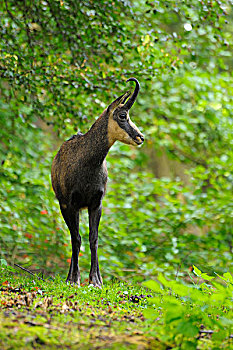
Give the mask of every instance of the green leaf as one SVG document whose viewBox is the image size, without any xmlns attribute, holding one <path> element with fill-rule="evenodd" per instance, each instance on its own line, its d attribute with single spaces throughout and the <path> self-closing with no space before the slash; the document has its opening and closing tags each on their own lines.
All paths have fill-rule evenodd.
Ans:
<svg viewBox="0 0 233 350">
<path fill-rule="evenodd" d="M 193 265 L 193 271 L 196 276 L 200 277 L 202 273 L 197 267 Z"/>
<path fill-rule="evenodd" d="M 177 326 L 176 331 L 181 334 L 188 337 L 196 337 L 199 332 L 199 328 L 190 321 L 182 320 L 184 321 L 179 322 Z"/>
<path fill-rule="evenodd" d="M 233 283 L 233 279 L 232 275 L 228 272 L 227 272 L 223 274 L 223 278 L 227 281 L 231 283 Z"/>
<path fill-rule="evenodd" d="M 148 308 L 144 310 L 143 313 L 143 314 L 145 318 L 150 320 L 154 320 L 160 316 L 158 311 L 152 308 Z"/>
<path fill-rule="evenodd" d="M 149 281 L 143 282 L 143 285 L 148 288 L 156 292 L 161 292 L 161 285 L 157 282 L 153 280 L 151 280 Z"/>
<path fill-rule="evenodd" d="M 4 268 L 5 267 L 7 267 L 7 261 L 5 259 L 1 258 L 0 261 L 0 266 Z"/>
<path fill-rule="evenodd" d="M 182 307 L 178 302 L 176 303 L 167 303 L 166 305 L 165 322 L 168 324 L 172 322 L 176 321 L 183 318 L 184 314 L 184 307 Z"/>
<path fill-rule="evenodd" d="M 209 276 L 205 273 L 201 273 L 200 277 L 201 275 L 201 279 L 202 278 L 208 281 L 212 280 L 213 279 L 215 278 L 211 276 Z"/>
</svg>

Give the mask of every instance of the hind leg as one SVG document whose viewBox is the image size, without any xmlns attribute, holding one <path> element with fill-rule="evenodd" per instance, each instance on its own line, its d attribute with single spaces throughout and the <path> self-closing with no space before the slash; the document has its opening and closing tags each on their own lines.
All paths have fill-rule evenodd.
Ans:
<svg viewBox="0 0 233 350">
<path fill-rule="evenodd" d="M 97 253 L 98 245 L 98 229 L 99 223 L 101 216 L 101 209 L 102 211 L 101 204 L 96 208 L 88 208 L 89 216 L 89 236 L 91 255 L 91 268 L 89 278 L 89 283 L 92 283 L 94 286 L 101 287 L 102 283 L 102 279 L 99 268 L 98 257 Z"/>
<path fill-rule="evenodd" d="M 69 208 L 65 209 L 61 207 L 61 212 L 66 223 L 69 229 L 71 236 L 72 251 L 72 255 L 69 272 L 67 277 L 66 282 L 76 283 L 80 286 L 80 274 L 78 262 L 78 258 L 80 250 L 81 242 L 81 237 L 79 233 L 79 211 Z"/>
</svg>

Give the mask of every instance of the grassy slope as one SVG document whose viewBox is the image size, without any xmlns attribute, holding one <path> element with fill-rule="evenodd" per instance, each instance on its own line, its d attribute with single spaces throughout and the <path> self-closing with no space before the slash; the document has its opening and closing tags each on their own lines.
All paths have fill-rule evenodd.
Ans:
<svg viewBox="0 0 233 350">
<path fill-rule="evenodd" d="M 0 298 L 1 307 L 0 318 L 0 349 L 31 349 L 35 348 L 90 349 L 98 348 L 111 349 L 129 349 L 150 347 L 155 341 L 145 333 L 148 326 L 141 311 L 148 305 L 149 292 L 139 286 L 134 286 L 123 283 L 106 284 L 101 290 L 87 285 L 79 288 L 67 285 L 58 278 L 56 281 L 47 280 L 43 282 L 26 276 L 18 276 L 7 273 L 2 270 L 0 278 L 1 291 Z"/>
<path fill-rule="evenodd" d="M 213 288 L 203 283 L 199 286 L 195 284 L 191 286 L 175 281 L 167 281 L 160 276 L 160 284 L 152 281 L 147 283 L 154 291 L 153 293 L 145 288 L 138 285 L 119 282 L 105 284 L 101 290 L 85 284 L 79 288 L 75 286 L 67 285 L 58 277 L 54 280 L 41 281 L 30 276 L 20 275 L 1 269 L 0 274 L 0 349 L 62 349 L 204 349 L 233 349 L 232 340 L 233 336 L 232 307 L 232 284 L 229 280 L 226 288 L 220 284 L 215 284 Z M 206 274 L 202 274 L 202 278 L 211 279 Z M 226 278 L 232 278 L 229 273 Z"/>
</svg>

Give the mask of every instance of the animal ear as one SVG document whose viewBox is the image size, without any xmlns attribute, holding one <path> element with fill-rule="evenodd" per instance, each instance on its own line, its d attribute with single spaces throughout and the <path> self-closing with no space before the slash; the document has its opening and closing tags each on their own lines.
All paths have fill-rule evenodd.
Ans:
<svg viewBox="0 0 233 350">
<path fill-rule="evenodd" d="M 115 100 L 108 106 L 107 110 L 108 112 L 112 112 L 121 104 L 125 102 L 130 95 L 131 94 L 130 91 L 128 91 L 122 95 Z"/>
</svg>

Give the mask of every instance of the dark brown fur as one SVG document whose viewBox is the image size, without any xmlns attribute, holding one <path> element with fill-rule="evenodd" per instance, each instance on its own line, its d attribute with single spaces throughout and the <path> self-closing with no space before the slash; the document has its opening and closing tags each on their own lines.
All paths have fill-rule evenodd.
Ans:
<svg viewBox="0 0 233 350">
<path fill-rule="evenodd" d="M 100 274 L 97 254 L 98 242 L 98 229 L 102 206 L 102 200 L 106 191 L 107 177 L 106 156 L 111 146 L 117 139 L 123 142 L 131 144 L 139 144 L 143 142 L 143 136 L 134 124 L 130 121 L 129 117 L 123 121 L 117 118 L 119 114 L 128 112 L 121 103 L 128 94 L 126 93 L 114 101 L 102 114 L 96 121 L 85 135 L 79 133 L 63 143 L 52 164 L 52 185 L 55 193 L 60 205 L 61 212 L 68 227 L 71 233 L 72 253 L 71 263 L 67 281 L 80 284 L 80 275 L 78 263 L 78 258 L 80 250 L 81 240 L 79 233 L 79 211 L 84 208 L 88 208 L 89 218 L 89 237 L 91 253 L 91 269 L 89 278 L 90 282 L 97 286 L 102 285 L 102 279 Z M 139 91 L 139 84 L 136 79 L 132 78 L 138 85 Z"/>
<path fill-rule="evenodd" d="M 63 143 L 52 164 L 52 183 L 54 191 L 60 204 L 68 206 L 71 205 L 74 198 L 74 194 L 79 192 L 83 203 L 77 203 L 77 209 L 81 209 L 83 207 L 88 207 L 92 201 L 92 197 L 96 191 L 105 191 L 107 179 L 107 171 L 105 159 L 109 149 L 108 143 L 107 132 L 108 119 L 105 111 L 85 135 L 76 135 L 69 140 Z"/>
</svg>

